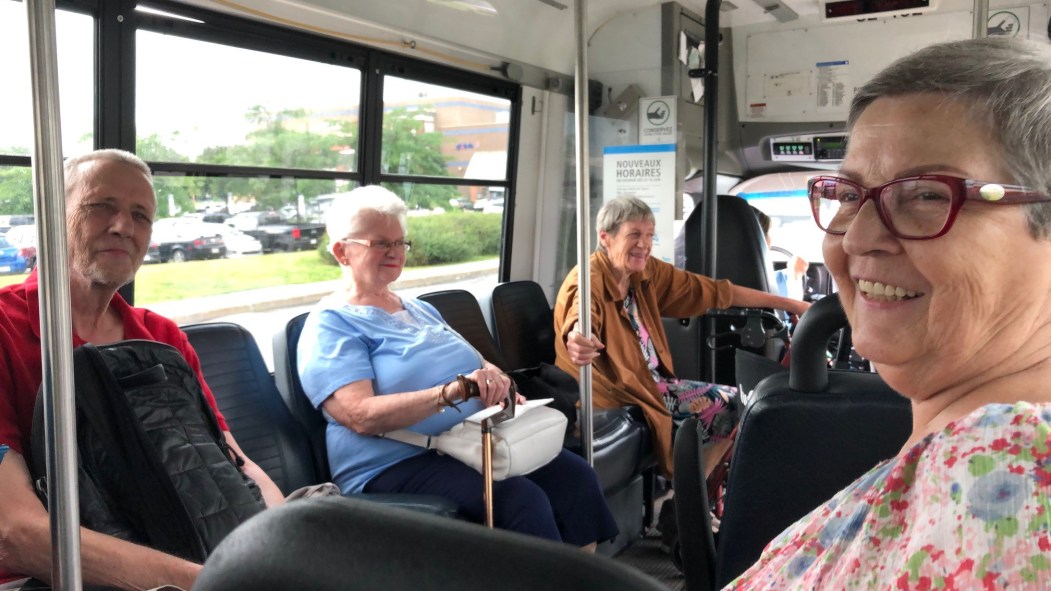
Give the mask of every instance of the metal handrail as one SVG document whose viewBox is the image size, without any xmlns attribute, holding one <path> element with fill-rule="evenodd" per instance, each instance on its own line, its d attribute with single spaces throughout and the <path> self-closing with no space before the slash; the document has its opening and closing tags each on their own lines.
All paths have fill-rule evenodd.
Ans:
<svg viewBox="0 0 1051 591">
<path fill-rule="evenodd" d="M 989 0 L 973 0 L 973 7 L 972 38 L 983 38 L 988 36 Z"/>
<path fill-rule="evenodd" d="M 34 119 L 34 148 L 32 161 L 35 217 L 38 236 L 38 271 L 39 278 L 42 375 L 42 395 L 44 399 L 49 511 L 52 551 L 52 587 L 60 591 L 81 591 L 81 582 L 76 440 L 74 413 L 72 361 L 72 328 L 65 228 L 65 201 L 62 162 L 54 0 L 26 0 Z"/>
<path fill-rule="evenodd" d="M 702 222 L 705 234 L 705 242 L 703 256 L 703 273 L 709 277 L 717 279 L 717 220 L 718 216 L 717 181 L 717 153 L 719 43 L 720 39 L 719 24 L 721 0 L 708 0 L 706 4 L 704 25 L 705 37 L 703 80 L 705 101 L 704 108 L 704 182 L 702 212 Z M 715 383 L 716 350 L 708 349 L 704 380 Z M 706 320 L 708 334 L 715 334 L 715 319 L 710 317 Z"/>
<path fill-rule="evenodd" d="M 579 329 L 583 335 L 591 336 L 590 299 L 590 210 L 588 112 L 588 80 L 587 55 L 586 0 L 576 0 L 574 18 L 576 42 L 575 80 L 576 183 L 577 198 L 578 282 Z M 593 466 L 592 367 L 588 364 L 580 367 L 580 399 L 581 435 L 583 458 Z"/>
</svg>

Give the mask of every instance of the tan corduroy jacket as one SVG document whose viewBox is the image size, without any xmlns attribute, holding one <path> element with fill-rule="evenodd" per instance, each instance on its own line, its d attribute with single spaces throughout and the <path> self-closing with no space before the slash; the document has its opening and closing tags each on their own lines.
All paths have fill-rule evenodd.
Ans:
<svg viewBox="0 0 1051 591">
<path fill-rule="evenodd" d="M 593 405 L 600 408 L 614 408 L 630 404 L 641 406 L 651 429 L 660 467 L 667 476 L 671 476 L 672 420 L 641 352 L 639 337 L 631 326 L 606 253 L 599 251 L 591 255 L 591 289 L 592 331 L 606 347 L 592 364 Z M 645 269 L 631 276 L 630 281 L 636 295 L 640 317 L 649 331 L 663 374 L 673 377 L 674 369 L 661 317 L 681 318 L 701 315 L 711 307 L 727 308 L 732 300 L 732 284 L 725 280 L 718 281 L 685 271 L 651 257 Z M 579 266 L 567 276 L 557 296 L 554 313 L 555 346 L 558 366 L 575 377 L 579 375 L 578 367 L 571 362 L 566 347 L 566 337 L 579 318 L 577 298 Z"/>
</svg>

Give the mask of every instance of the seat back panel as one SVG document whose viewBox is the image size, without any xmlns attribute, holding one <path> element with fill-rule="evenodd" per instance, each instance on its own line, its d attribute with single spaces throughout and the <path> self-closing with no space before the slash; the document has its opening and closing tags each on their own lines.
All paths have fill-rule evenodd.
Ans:
<svg viewBox="0 0 1051 591">
<path fill-rule="evenodd" d="M 553 311 L 541 286 L 533 281 L 516 281 L 497 285 L 493 290 L 491 300 L 492 314 L 498 345 L 512 368 L 534 367 L 544 363 L 555 363 Z"/>
<path fill-rule="evenodd" d="M 328 478 L 318 473 L 313 453 L 306 441 L 305 433 L 285 406 L 252 335 L 240 325 L 228 323 L 207 323 L 183 327 L 184 331 L 199 357 L 205 380 L 215 395 L 216 401 L 242 451 L 265 471 L 285 495 L 301 487 L 323 482 Z"/>
</svg>

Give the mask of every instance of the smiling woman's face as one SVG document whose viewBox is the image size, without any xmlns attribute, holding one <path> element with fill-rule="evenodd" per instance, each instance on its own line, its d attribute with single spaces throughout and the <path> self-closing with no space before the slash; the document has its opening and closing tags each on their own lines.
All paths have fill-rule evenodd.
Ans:
<svg viewBox="0 0 1051 591">
<path fill-rule="evenodd" d="M 826 263 L 839 288 L 842 303 L 852 328 L 854 345 L 861 354 L 874 361 L 888 383 L 905 394 L 920 398 L 956 383 L 977 378 L 1015 354 L 1046 322 L 1051 280 L 1051 242 L 1034 240 L 1029 231 L 1023 209 L 1014 205 L 995 205 L 970 201 L 965 203 L 949 233 L 932 240 L 900 240 L 889 233 L 878 217 L 874 204 L 867 201 L 844 235 L 826 235 L 823 247 Z M 1015 183 L 1000 162 L 998 145 L 986 131 L 972 122 L 965 108 L 941 95 L 921 94 L 875 100 L 861 115 L 851 133 L 848 153 L 839 174 L 869 188 L 905 176 L 930 173 L 1003 183 Z"/>
<path fill-rule="evenodd" d="M 599 238 L 606 250 L 609 259 L 615 271 L 624 276 L 644 270 L 649 258 L 653 243 L 655 225 L 653 220 L 631 220 L 622 222 L 615 233 L 599 232 Z"/>
<path fill-rule="evenodd" d="M 400 248 L 380 249 L 349 241 L 341 241 L 334 250 L 335 257 L 350 270 L 351 276 L 359 287 L 385 288 L 399 278 L 406 261 L 406 251 Z M 353 238 L 367 241 L 382 240 L 392 243 L 406 239 L 404 232 L 398 219 L 372 210 L 364 210 L 360 214 L 351 234 Z"/>
</svg>

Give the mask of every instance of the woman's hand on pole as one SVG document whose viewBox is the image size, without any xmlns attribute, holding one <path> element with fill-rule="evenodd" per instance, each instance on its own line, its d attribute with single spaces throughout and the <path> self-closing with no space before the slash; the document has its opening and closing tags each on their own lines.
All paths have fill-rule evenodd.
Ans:
<svg viewBox="0 0 1051 591">
<path fill-rule="evenodd" d="M 574 327 L 574 328 L 567 336 L 566 343 L 567 351 L 572 362 L 578 366 L 588 365 L 601 354 L 601 350 L 605 348 L 604 344 L 593 335 L 589 339 L 579 332 L 579 322 Z"/>
</svg>

